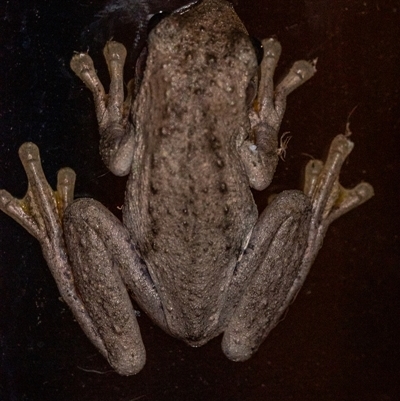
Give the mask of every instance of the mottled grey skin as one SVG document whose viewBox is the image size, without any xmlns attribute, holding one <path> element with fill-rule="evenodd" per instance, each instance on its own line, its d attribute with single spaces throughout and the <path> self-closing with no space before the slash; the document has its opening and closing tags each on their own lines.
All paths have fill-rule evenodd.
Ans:
<svg viewBox="0 0 400 401">
<path fill-rule="evenodd" d="M 62 295 L 87 335 L 120 374 L 136 374 L 145 364 L 145 351 L 127 287 L 141 308 L 166 332 L 194 346 L 200 346 L 221 333 L 224 353 L 232 360 L 246 360 L 256 351 L 300 288 L 319 249 L 328 226 L 333 220 L 373 195 L 372 187 L 364 182 L 351 190 L 343 189 L 338 182 L 341 165 L 353 147 L 346 135 L 339 135 L 333 141 L 326 163 L 312 160 L 307 167 L 304 191 L 287 191 L 279 194 L 259 217 L 249 188 L 262 189 L 269 185 L 284 146 L 278 146 L 278 132 L 288 94 L 315 73 L 314 63 L 298 61 L 277 87 L 273 87 L 273 74 L 280 52 L 280 43 L 271 39 L 263 40 L 264 58 L 258 67 L 255 51 L 244 27 L 228 2 L 221 0 L 206 0 L 190 9 L 173 14 L 159 23 L 149 36 L 147 64 L 143 79 L 135 88 L 130 83 L 128 95 L 124 101 L 123 68 L 126 52 L 121 43 L 107 42 L 104 52 L 111 76 L 110 90 L 107 96 L 86 53 L 73 56 L 71 66 L 93 93 L 100 130 L 100 149 L 104 162 L 117 175 L 129 175 L 123 210 L 123 224 L 99 203 L 91 199 L 73 200 L 74 173 L 69 169 L 61 169 L 57 191 L 53 193 L 42 172 L 37 146 L 29 143 L 21 147 L 20 156 L 28 175 L 29 189 L 24 200 L 17 200 L 4 190 L 0 194 L 0 208 L 19 222 L 40 241 L 46 259 Z"/>
</svg>

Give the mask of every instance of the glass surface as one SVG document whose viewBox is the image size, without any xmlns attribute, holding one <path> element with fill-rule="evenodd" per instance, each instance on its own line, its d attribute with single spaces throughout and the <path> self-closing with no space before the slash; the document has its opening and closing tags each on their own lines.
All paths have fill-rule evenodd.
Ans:
<svg viewBox="0 0 400 401">
<path fill-rule="evenodd" d="M 290 131 L 292 137 L 285 161 L 280 163 L 271 188 L 255 196 L 261 209 L 265 207 L 269 193 L 299 187 L 302 168 L 311 157 L 323 157 L 333 136 L 344 131 L 349 113 L 357 106 L 351 117 L 352 138 L 356 147 L 343 167 L 342 183 L 350 187 L 363 180 L 372 183 L 376 194 L 373 199 L 335 222 L 330 228 L 323 247 L 304 286 L 282 321 L 272 332 L 254 357 L 243 363 L 229 362 L 220 349 L 220 337 L 196 350 L 162 332 L 142 312 L 139 322 L 147 352 L 147 364 L 137 376 L 122 377 L 115 374 L 85 336 L 60 298 L 37 242 L 11 219 L 0 212 L 0 400 L 98 400 L 103 401 L 160 400 L 396 400 L 400 394 L 399 343 L 400 272 L 399 253 L 399 179 L 400 89 L 399 68 L 400 6 L 398 1 L 308 0 L 304 1 L 258 0 L 252 2 L 237 0 L 234 6 L 252 35 L 259 38 L 275 35 L 281 42 L 283 51 L 277 74 L 278 78 L 297 58 L 318 59 L 318 74 L 290 96 L 281 132 Z M 26 179 L 16 151 L 22 142 L 32 141 L 40 146 L 45 173 L 53 186 L 59 167 L 70 166 L 77 172 L 77 196 L 93 196 L 116 213 L 123 201 L 124 179 L 113 177 L 102 164 L 98 155 L 98 136 L 91 95 L 69 68 L 69 61 L 74 51 L 80 50 L 81 37 L 104 2 L 84 1 L 2 1 L 0 5 L 1 26 L 0 107 L 0 186 L 19 196 L 26 192 Z M 98 45 L 89 48 L 103 80 L 107 74 Z M 180 2 L 168 2 L 170 9 Z M 164 3 L 153 1 L 151 7 Z"/>
</svg>

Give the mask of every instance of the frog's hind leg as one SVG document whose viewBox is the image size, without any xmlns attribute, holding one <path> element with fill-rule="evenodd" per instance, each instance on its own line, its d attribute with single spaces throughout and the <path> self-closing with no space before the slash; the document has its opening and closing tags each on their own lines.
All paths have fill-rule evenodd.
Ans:
<svg viewBox="0 0 400 401">
<path fill-rule="evenodd" d="M 338 135 L 332 142 L 326 162 L 315 160 L 310 161 L 306 169 L 304 194 L 293 191 L 280 194 L 267 208 L 260 217 L 250 240 L 247 250 L 239 264 L 232 284 L 227 303 L 227 309 L 225 314 L 228 318 L 222 344 L 225 353 L 231 360 L 246 360 L 255 352 L 269 333 L 279 321 L 282 314 L 300 289 L 319 250 L 329 224 L 341 215 L 358 206 L 373 196 L 373 187 L 367 183 L 361 183 L 352 189 L 345 189 L 339 183 L 338 178 L 342 164 L 353 148 L 353 144 L 346 135 Z M 243 287 L 243 294 L 239 293 Z"/>
<path fill-rule="evenodd" d="M 374 194 L 373 188 L 369 183 L 361 182 L 353 188 L 349 189 L 344 188 L 339 182 L 339 175 L 342 164 L 354 147 L 354 143 L 349 138 L 351 133 L 348 124 L 345 135 L 337 135 L 332 141 L 327 158 L 324 164 L 321 160 L 310 160 L 306 167 L 303 192 L 311 199 L 313 211 L 311 224 L 309 234 L 308 244 L 303 265 L 310 265 L 314 260 L 318 251 L 322 245 L 323 238 L 330 224 L 339 217 L 370 199 Z M 304 277 L 300 285 L 304 282 Z"/>
<path fill-rule="evenodd" d="M 141 369 L 145 361 L 145 354 L 136 320 L 135 314 L 122 281 L 135 293 L 135 298 L 142 307 L 161 327 L 166 328 L 159 299 L 146 268 L 136 253 L 126 230 L 118 220 L 99 203 L 89 199 L 84 199 L 73 202 L 75 174 L 70 168 L 61 169 L 58 174 L 57 190 L 53 191 L 47 181 L 42 168 L 38 147 L 32 143 L 25 143 L 20 147 L 19 154 L 28 178 L 28 190 L 23 199 L 17 199 L 5 190 L 0 190 L 0 209 L 14 219 L 39 241 L 44 256 L 64 301 L 70 308 L 81 327 L 92 342 L 120 374 L 135 374 Z"/>
<path fill-rule="evenodd" d="M 105 350 L 102 342 L 95 329 L 75 288 L 71 265 L 68 258 L 62 227 L 62 217 L 66 209 L 73 199 L 75 180 L 75 172 L 69 168 L 63 168 L 58 172 L 57 185 L 57 190 L 53 191 L 46 179 L 41 163 L 39 149 L 35 144 L 28 142 L 21 145 L 19 155 L 28 179 L 28 189 L 23 199 L 17 199 L 5 190 L 0 190 L 0 209 L 15 220 L 40 242 L 43 255 L 54 278 L 62 298 L 72 311 L 76 319 L 89 338 L 104 355 Z"/>
<path fill-rule="evenodd" d="M 75 284 L 84 305 L 104 345 L 106 351 L 105 355 L 111 366 L 121 374 L 126 375 L 135 374 L 142 369 L 145 362 L 145 351 L 135 313 L 126 286 L 129 286 L 133 296 L 140 306 L 162 327 L 166 326 L 160 300 L 144 263 L 137 254 L 128 232 L 119 220 L 100 203 L 92 199 L 78 199 L 66 211 L 64 219 L 64 228 L 67 246 L 73 269 Z"/>
<path fill-rule="evenodd" d="M 270 330 L 276 325 L 277 321 L 287 304 L 286 298 L 299 272 L 299 262 L 302 258 L 307 244 L 307 232 L 310 222 L 311 212 L 311 205 L 307 197 L 301 191 L 285 191 L 276 197 L 261 215 L 251 237 L 247 248 L 238 266 L 229 291 L 226 309 L 222 315 L 228 317 L 222 343 L 223 350 L 229 359 L 237 361 L 248 359 L 258 348 Z"/>
</svg>

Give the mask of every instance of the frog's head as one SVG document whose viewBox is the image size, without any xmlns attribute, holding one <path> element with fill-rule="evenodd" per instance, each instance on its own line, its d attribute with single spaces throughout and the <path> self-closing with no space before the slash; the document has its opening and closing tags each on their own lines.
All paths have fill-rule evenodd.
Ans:
<svg viewBox="0 0 400 401">
<path fill-rule="evenodd" d="M 248 96 L 249 89 L 257 79 L 258 59 L 253 40 L 249 36 L 243 24 L 235 12 L 231 4 L 224 0 L 205 0 L 162 19 L 150 33 L 148 43 L 148 56 L 151 60 L 152 65 L 158 64 L 157 69 L 166 81 L 177 76 L 174 72 L 181 71 L 180 80 L 187 78 L 185 82 L 180 83 L 184 89 L 190 86 L 199 92 L 207 91 L 207 86 L 213 85 L 222 91 L 212 90 L 214 98 L 210 103 L 214 104 L 229 102 L 233 94 L 235 99 L 243 99 L 244 110 Z M 172 84 L 179 86 L 180 82 Z M 214 95 L 221 98 L 216 99 Z"/>
</svg>

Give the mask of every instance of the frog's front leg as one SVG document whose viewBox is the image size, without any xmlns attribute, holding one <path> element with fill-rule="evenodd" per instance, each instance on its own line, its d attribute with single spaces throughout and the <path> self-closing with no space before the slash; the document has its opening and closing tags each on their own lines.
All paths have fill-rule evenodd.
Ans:
<svg viewBox="0 0 400 401">
<path fill-rule="evenodd" d="M 52 190 L 44 175 L 37 146 L 31 143 L 26 143 L 21 146 L 19 154 L 28 177 L 28 192 L 22 200 L 13 197 L 5 190 L 0 190 L 0 209 L 9 215 L 20 224 L 40 242 L 43 254 L 55 280 L 61 295 L 87 336 L 120 374 L 136 374 L 145 364 L 145 352 L 135 314 L 124 283 L 130 288 L 136 300 L 151 317 L 162 327 L 166 326 L 159 297 L 149 276 L 146 267 L 135 251 L 128 232 L 114 215 L 93 199 L 82 199 L 72 202 L 75 177 L 74 171 L 68 168 L 60 170 L 58 177 L 57 192 Z"/>
<path fill-rule="evenodd" d="M 122 176 L 129 173 L 132 163 L 132 156 L 134 153 L 134 127 L 128 120 L 132 103 L 133 83 L 128 86 L 128 95 L 124 101 L 123 69 L 126 57 L 126 49 L 122 44 L 112 41 L 108 41 L 105 47 L 103 53 L 106 60 L 111 80 L 108 94 L 106 94 L 104 88 L 97 75 L 91 57 L 86 53 L 78 53 L 73 56 L 70 63 L 71 68 L 92 92 L 94 98 L 97 120 L 98 120 L 100 136 L 100 153 L 105 164 L 115 175 Z"/>
<path fill-rule="evenodd" d="M 252 135 L 243 143 L 240 149 L 241 158 L 244 164 L 251 188 L 263 190 L 270 184 L 278 162 L 278 134 L 280 126 L 286 107 L 286 98 L 291 92 L 311 78 L 316 72 L 315 61 L 310 62 L 303 60 L 296 61 L 290 70 L 278 85 L 274 86 L 274 74 L 281 52 L 281 46 L 277 40 L 271 38 L 262 40 L 264 55 L 260 67 L 260 81 L 258 87 L 257 97 L 249 114 Z"/>
<path fill-rule="evenodd" d="M 261 215 L 253 233 L 246 251 L 238 265 L 235 276 L 232 282 L 226 305 L 226 310 L 223 315 L 227 316 L 226 327 L 222 343 L 225 354 L 232 360 L 246 360 L 255 352 L 268 334 L 279 321 L 282 314 L 301 287 L 318 252 L 329 224 L 338 217 L 363 203 L 373 196 L 373 187 L 367 183 L 361 183 L 349 190 L 342 187 L 338 181 L 341 166 L 353 147 L 353 143 L 344 135 L 338 135 L 332 142 L 326 163 L 316 160 L 310 161 L 306 169 L 304 193 L 297 191 L 287 191 L 277 196 Z"/>
</svg>

